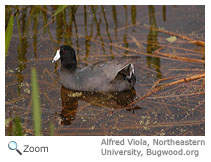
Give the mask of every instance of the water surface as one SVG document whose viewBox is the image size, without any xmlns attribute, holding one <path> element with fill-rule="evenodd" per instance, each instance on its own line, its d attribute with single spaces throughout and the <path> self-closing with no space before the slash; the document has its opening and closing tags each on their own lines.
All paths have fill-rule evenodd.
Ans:
<svg viewBox="0 0 211 162">
<path fill-rule="evenodd" d="M 199 79 L 170 86 L 139 101 L 135 101 L 147 93 L 159 79 L 163 79 L 162 83 L 167 83 L 204 73 L 204 64 L 200 62 L 205 59 L 204 48 L 178 36 L 175 41 L 170 32 L 196 40 L 205 40 L 205 6 L 69 6 L 57 16 L 52 16 L 58 6 L 6 6 L 6 15 L 5 20 L 7 25 L 10 14 L 16 13 L 13 33 L 11 42 L 6 59 L 5 70 L 5 102 L 6 119 L 19 116 L 26 135 L 34 135 L 33 131 L 31 91 L 31 68 L 36 66 L 40 91 L 40 98 L 42 110 L 42 135 L 49 135 L 49 124 L 54 123 L 55 135 L 157 135 L 205 135 L 205 115 L 204 78 Z M 97 93 L 72 91 L 63 87 L 59 81 L 59 75 L 60 63 L 52 64 L 52 59 L 59 46 L 64 44 L 70 45 L 76 50 L 79 66 L 84 67 L 99 61 L 120 57 L 134 55 L 140 55 L 135 64 L 136 85 L 132 90 L 116 93 Z M 157 56 L 155 52 L 161 52 L 166 54 L 198 60 L 199 62 L 187 61 Z M 165 28 L 168 33 L 162 32 Z M 6 128 L 6 136 L 9 133 Z"/>
</svg>

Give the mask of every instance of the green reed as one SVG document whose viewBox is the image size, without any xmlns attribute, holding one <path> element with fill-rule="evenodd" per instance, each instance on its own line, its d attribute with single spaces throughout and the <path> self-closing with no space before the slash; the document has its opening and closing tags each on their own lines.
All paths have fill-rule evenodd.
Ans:
<svg viewBox="0 0 211 162">
<path fill-rule="evenodd" d="M 10 15 L 9 21 L 6 29 L 5 38 L 5 56 L 7 56 L 7 54 L 10 43 L 13 31 L 14 19 L 14 15 Z"/>
<path fill-rule="evenodd" d="M 32 95 L 33 109 L 32 107 L 33 118 L 34 130 L 35 136 L 40 136 L 41 134 L 41 113 L 39 93 L 39 89 L 37 80 L 37 76 L 36 69 L 34 68 L 32 68 L 31 73 L 32 74 L 31 77 L 32 91 Z"/>
</svg>

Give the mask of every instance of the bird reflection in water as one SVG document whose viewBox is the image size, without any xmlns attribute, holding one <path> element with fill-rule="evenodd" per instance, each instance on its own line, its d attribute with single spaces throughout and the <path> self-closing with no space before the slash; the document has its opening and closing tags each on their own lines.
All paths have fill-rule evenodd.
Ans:
<svg viewBox="0 0 211 162">
<path fill-rule="evenodd" d="M 134 101 L 134 100 L 136 96 L 136 92 L 134 88 L 129 90 L 127 90 L 120 92 L 105 93 L 99 92 L 88 92 L 71 90 L 66 88 L 62 86 L 61 90 L 62 106 L 62 110 L 60 115 L 61 119 L 61 124 L 64 125 L 71 125 L 72 122 L 75 118 L 77 113 L 78 103 L 80 101 L 84 101 L 91 104 L 97 106 L 101 105 L 104 107 L 115 109 L 119 109 L 124 108 L 129 104 Z M 139 107 L 135 107 L 134 109 L 140 109 Z M 133 109 L 129 108 L 131 109 L 125 109 L 129 111 Z"/>
</svg>

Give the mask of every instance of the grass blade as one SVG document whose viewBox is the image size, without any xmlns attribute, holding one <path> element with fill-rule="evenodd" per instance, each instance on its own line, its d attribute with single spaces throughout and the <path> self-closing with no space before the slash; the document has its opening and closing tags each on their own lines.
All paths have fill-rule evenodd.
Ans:
<svg viewBox="0 0 211 162">
<path fill-rule="evenodd" d="M 14 15 L 11 15 L 9 19 L 9 21 L 8 25 L 6 29 L 5 38 L 5 56 L 7 56 L 7 54 L 10 43 L 13 31 L 14 17 Z"/>
<path fill-rule="evenodd" d="M 37 79 L 37 75 L 35 67 L 34 69 L 33 67 L 31 71 L 32 77 L 31 75 L 32 87 L 32 94 L 33 110 L 33 114 L 34 130 L 35 136 L 40 136 L 41 134 L 41 113 L 40 104 L 39 93 L 39 89 Z"/>
<path fill-rule="evenodd" d="M 53 122 L 51 121 L 49 126 L 50 128 L 49 134 L 50 136 L 54 136 L 55 132 L 55 130 L 54 132 L 55 128 Z"/>
<path fill-rule="evenodd" d="M 13 132 L 14 136 L 23 136 L 24 135 L 23 130 L 21 123 L 21 121 L 20 117 L 16 117 L 14 120 L 14 124 L 12 125 L 14 125 Z"/>
<path fill-rule="evenodd" d="M 69 6 L 67 5 L 60 5 L 62 6 L 58 6 L 58 7 L 53 15 L 54 16 L 55 16 L 61 12 L 67 7 Z"/>
</svg>

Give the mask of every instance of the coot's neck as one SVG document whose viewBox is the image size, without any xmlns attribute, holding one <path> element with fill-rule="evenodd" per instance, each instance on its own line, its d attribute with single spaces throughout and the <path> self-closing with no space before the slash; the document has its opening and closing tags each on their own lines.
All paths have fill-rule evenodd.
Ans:
<svg viewBox="0 0 211 162">
<path fill-rule="evenodd" d="M 77 63 L 76 58 L 74 59 L 70 58 L 72 59 L 68 59 L 66 58 L 65 60 L 61 60 L 61 70 L 63 71 L 72 72 L 76 70 L 77 68 Z"/>
</svg>

